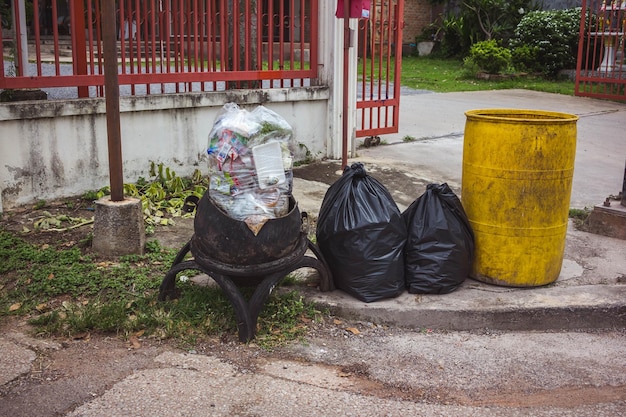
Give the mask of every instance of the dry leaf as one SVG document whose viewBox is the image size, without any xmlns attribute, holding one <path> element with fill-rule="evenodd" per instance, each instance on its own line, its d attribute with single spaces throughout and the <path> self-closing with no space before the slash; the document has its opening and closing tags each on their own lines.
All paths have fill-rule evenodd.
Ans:
<svg viewBox="0 0 626 417">
<path fill-rule="evenodd" d="M 333 323 L 336 325 L 340 325 L 344 323 L 341 320 L 335 319 L 334 318 Z"/>
<path fill-rule="evenodd" d="M 42 250 L 45 250 L 49 248 L 49 245 L 47 244 L 43 244 L 41 247 Z"/>
<path fill-rule="evenodd" d="M 55 279 L 53 278 L 55 277 L 54 273 L 50 273 L 48 277 L 46 278 L 49 280 Z"/>
<path fill-rule="evenodd" d="M 15 311 L 22 307 L 22 303 L 15 303 L 9 307 L 9 311 Z"/>
<path fill-rule="evenodd" d="M 139 337 L 132 335 L 134 336 L 130 336 L 129 340 L 130 346 L 130 348 L 134 349 L 138 349 L 141 348 L 141 344 L 138 338 Z"/>
<path fill-rule="evenodd" d="M 344 372 L 340 372 L 339 371 L 338 376 L 343 378 L 348 377 L 352 376 L 351 375 L 351 373 Z"/>
<path fill-rule="evenodd" d="M 358 329 L 351 327 L 350 328 L 346 328 L 346 330 L 356 335 L 360 334 L 360 331 Z"/>
<path fill-rule="evenodd" d="M 141 330 L 135 333 L 136 338 L 137 337 L 141 337 L 145 332 L 145 330 Z"/>
<path fill-rule="evenodd" d="M 42 303 L 38 305 L 37 304 L 36 308 L 38 311 L 42 311 L 47 307 L 47 303 Z"/>
<path fill-rule="evenodd" d="M 80 333 L 73 335 L 73 339 L 76 340 L 89 340 L 90 338 L 90 334 L 87 332 L 83 332 L 81 333 Z"/>
</svg>

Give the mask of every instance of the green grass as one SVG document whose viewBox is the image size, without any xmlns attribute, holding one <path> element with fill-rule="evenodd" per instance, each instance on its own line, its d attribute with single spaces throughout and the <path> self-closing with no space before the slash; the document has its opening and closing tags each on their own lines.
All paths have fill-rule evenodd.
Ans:
<svg viewBox="0 0 626 417">
<path fill-rule="evenodd" d="M 176 300 L 164 302 L 157 301 L 159 287 L 176 254 L 153 243 L 147 246 L 148 254 L 123 256 L 113 261 L 99 260 L 75 247 L 69 248 L 62 245 L 38 247 L 9 232 L 0 229 L 0 317 L 14 315 L 25 317 L 34 326 L 37 335 L 69 337 L 88 332 L 115 334 L 124 337 L 139 334 L 160 339 L 174 339 L 186 346 L 191 346 L 202 337 L 227 333 L 237 335 L 236 316 L 230 302 L 219 287 L 202 287 L 187 281 L 176 283 L 182 294 Z M 306 331 L 306 323 L 319 319 L 320 313 L 296 291 L 273 292 L 259 316 L 256 343 L 267 349 L 303 336 Z"/>
<path fill-rule="evenodd" d="M 401 84 L 409 88 L 428 90 L 436 92 L 450 92 L 473 91 L 500 89 L 524 89 L 569 95 L 574 95 L 574 82 L 569 80 L 550 80 L 536 75 L 518 75 L 512 74 L 510 79 L 496 80 L 484 80 L 478 79 L 464 68 L 461 60 L 445 59 L 427 56 L 429 57 L 403 57 L 402 61 Z"/>
</svg>

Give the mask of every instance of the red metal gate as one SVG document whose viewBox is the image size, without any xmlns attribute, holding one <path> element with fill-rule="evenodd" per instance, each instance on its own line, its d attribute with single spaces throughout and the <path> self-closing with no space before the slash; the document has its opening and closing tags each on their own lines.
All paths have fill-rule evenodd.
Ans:
<svg viewBox="0 0 626 417">
<path fill-rule="evenodd" d="M 358 37 L 359 41 L 359 57 L 357 91 L 357 124 L 356 137 L 362 137 L 373 136 L 398 132 L 400 89 L 400 83 L 404 0 L 372 0 L 369 19 L 359 21 Z"/>
<path fill-rule="evenodd" d="M 624 50 L 626 23 L 626 2 L 622 0 L 582 0 L 582 10 L 575 91 L 575 95 L 626 101 L 626 62 L 624 58 Z"/>
<path fill-rule="evenodd" d="M 254 86 L 265 88 L 286 88 L 316 85 L 318 76 L 318 28 L 319 0 L 276 0 L 259 2 L 215 0 L 115 0 L 118 44 L 120 95 L 160 94 L 199 91 L 217 91 Z M 11 0 L 17 16 L 9 22 L 0 18 L 0 42 L 8 59 L 0 59 L 0 89 L 20 89 L 43 88 L 53 98 L 104 97 L 104 69 L 101 9 L 104 0 L 32 0 L 32 18 L 20 15 L 18 5 L 25 0 Z M 20 21 L 31 22 L 27 31 L 20 27 Z M 69 87 L 78 89 L 76 95 L 66 96 Z M 2 37 L 7 33 L 11 34 L 10 40 Z"/>
</svg>

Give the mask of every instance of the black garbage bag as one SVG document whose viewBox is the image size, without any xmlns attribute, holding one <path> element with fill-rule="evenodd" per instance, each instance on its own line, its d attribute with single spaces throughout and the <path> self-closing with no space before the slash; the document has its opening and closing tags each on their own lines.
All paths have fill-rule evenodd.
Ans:
<svg viewBox="0 0 626 417">
<path fill-rule="evenodd" d="M 429 184 L 425 193 L 419 197 L 402 213 L 408 232 L 407 243 L 405 249 L 405 279 L 408 292 L 415 294 L 445 294 L 456 290 L 469 275 L 474 251 L 474 235 L 466 214 L 460 201 L 445 182 L 441 185 Z"/>
<path fill-rule="evenodd" d="M 345 168 L 341 178 L 336 181 L 328 190 L 321 205 L 316 232 L 317 243 L 332 273 L 336 287 L 365 302 L 371 302 L 386 298 L 396 297 L 404 291 L 404 246 L 406 242 L 406 228 L 400 212 L 387 189 L 377 180 L 366 173 L 363 163 L 357 163 Z"/>
</svg>

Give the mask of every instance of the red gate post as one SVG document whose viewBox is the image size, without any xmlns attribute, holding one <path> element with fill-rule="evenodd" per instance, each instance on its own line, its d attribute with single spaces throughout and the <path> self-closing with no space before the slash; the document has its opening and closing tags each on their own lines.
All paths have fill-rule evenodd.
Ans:
<svg viewBox="0 0 626 417">
<path fill-rule="evenodd" d="M 72 25 L 71 26 L 73 43 L 72 48 L 73 61 L 76 75 L 87 75 L 87 54 L 85 28 L 84 1 L 75 1 L 71 3 L 73 14 L 71 18 Z M 78 86 L 78 98 L 84 98 L 89 97 L 89 91 L 87 86 Z M 91 24 L 87 27 L 91 30 Z"/>
</svg>

